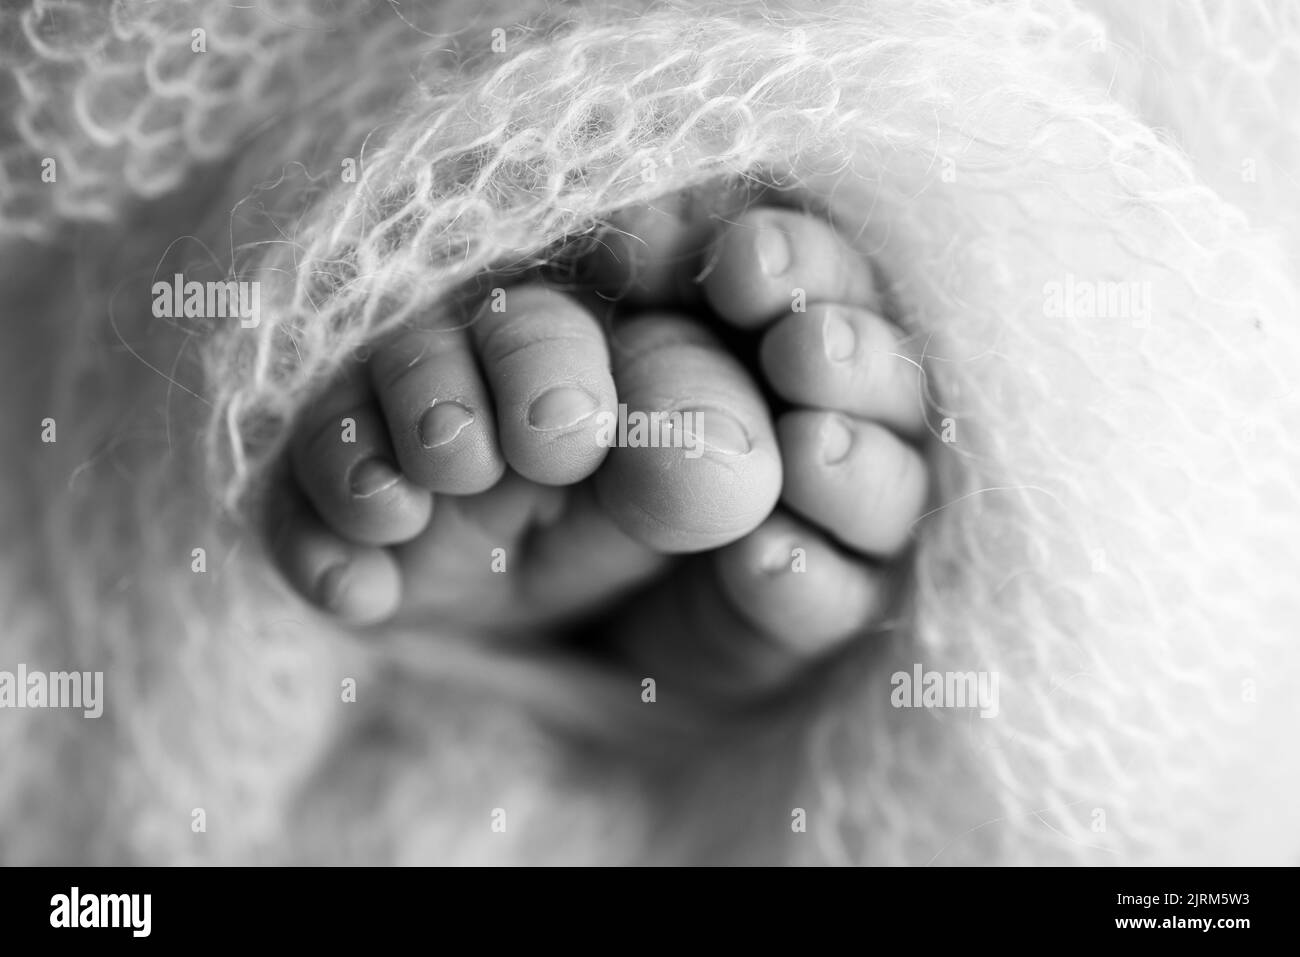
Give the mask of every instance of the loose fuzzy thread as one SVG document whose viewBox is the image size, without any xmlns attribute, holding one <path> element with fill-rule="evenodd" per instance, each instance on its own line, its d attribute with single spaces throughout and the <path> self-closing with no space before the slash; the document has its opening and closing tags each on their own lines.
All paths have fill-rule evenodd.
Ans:
<svg viewBox="0 0 1300 957">
<path fill-rule="evenodd" d="M 926 2 L 824 4 L 450 5 L 418 25 L 379 5 L 283 4 L 224 16 L 268 53 L 225 98 L 223 136 L 198 144 L 192 118 L 142 137 L 137 125 L 107 148 L 101 120 L 80 113 L 81 129 L 20 124 L 14 151 L 52 150 L 101 173 L 86 203 L 38 207 L 12 171 L 0 189 L 0 225 L 28 236 L 65 217 L 112 219 L 153 190 L 117 172 L 148 162 L 162 190 L 223 155 L 228 187 L 208 211 L 228 233 L 232 275 L 264 282 L 264 322 L 255 330 L 228 329 L 203 340 L 205 453 L 194 465 L 212 496 L 196 520 L 206 528 L 247 507 L 273 468 L 295 414 L 361 344 L 410 320 L 437 314 L 475 274 L 538 263 L 624 206 L 732 180 L 778 181 L 814 197 L 878 268 L 933 397 L 935 508 L 920 526 L 906 611 L 888 633 L 833 664 L 812 701 L 765 718 L 755 740 L 782 742 L 779 759 L 757 747 L 681 758 L 694 774 L 657 805 L 632 758 L 612 749 L 599 784 L 565 775 L 569 757 L 539 729 L 569 684 L 555 673 L 514 669 L 494 679 L 482 658 L 393 643 L 397 662 L 418 661 L 420 679 L 391 677 L 375 735 L 345 734 L 314 704 L 303 682 L 357 657 L 383 676 L 385 652 L 356 652 L 341 633 L 316 646 L 267 625 L 294 600 L 256 580 L 274 574 L 257 564 L 231 581 L 192 643 L 217 662 L 233 621 L 250 664 L 274 651 L 297 696 L 281 708 L 285 752 L 306 740 L 319 759 L 227 798 L 254 822 L 220 854 L 312 856 L 339 819 L 358 828 L 341 859 L 707 856 L 920 864 L 972 861 L 1125 863 L 1288 859 L 1300 849 L 1300 824 L 1286 811 L 1300 771 L 1287 743 L 1300 660 L 1286 623 L 1300 619 L 1296 589 L 1300 444 L 1279 413 L 1300 371 L 1291 232 L 1260 233 L 1254 223 L 1273 206 L 1295 208 L 1294 187 L 1278 178 L 1232 203 L 1220 168 L 1242 144 L 1193 136 L 1180 148 L 1147 118 L 1186 115 L 1185 90 L 1141 80 L 1176 68 L 1175 50 L 1145 71 L 1126 71 L 1151 32 L 1214 36 L 1203 47 L 1229 50 L 1256 26 L 1228 5 L 1153 6 L 1149 19 L 1104 5 Z M 175 703 L 166 696 L 136 711 L 117 744 L 124 761 L 158 781 L 182 767 L 174 797 L 133 793 L 134 853 L 175 858 L 191 854 L 161 832 L 162 805 L 190 800 L 227 761 L 249 781 L 276 764 L 276 747 L 250 757 L 248 727 L 213 713 L 226 743 L 180 765 L 150 734 Z M 919 662 L 930 670 L 999 673 L 1003 703 L 998 719 L 892 708 L 889 677 Z M 465 836 L 456 824 L 482 793 L 507 793 L 537 834 L 585 833 L 569 846 L 541 836 L 508 852 Z M 220 5 L 190 4 L 160 20 L 147 5 L 115 4 L 111 42 L 167 48 Z M 1051 283 L 1149 289 L 1149 316 L 1048 315 Z M 74 50 L 63 60 L 33 41 L 28 75 L 58 74 L 44 89 L 52 116 L 61 90 L 74 102 L 95 60 Z M 475 701 L 428 702 L 427 686 L 496 683 L 501 711 L 479 726 Z M 1297 136 L 1277 91 L 1257 134 L 1291 156 Z M 1279 91 L 1295 66 L 1297 24 L 1279 20 L 1282 54 L 1260 88 Z M 583 676 L 594 727 L 612 698 L 600 676 Z M 808 842 L 779 836 L 794 805 L 808 810 Z M 357 183 L 322 175 L 344 156 L 358 159 Z M 500 768 L 500 754 L 536 753 L 527 768 Z M 86 581 L 78 606 L 93 610 L 106 599 Z M 217 98 L 226 88 L 202 75 L 189 88 Z M 147 73 L 143 86 L 165 100 L 176 89 Z M 139 594 L 135 628 L 158 630 Z M 176 689 L 212 690 L 193 674 L 174 678 Z M 275 712 L 270 683 L 248 696 Z M 505 52 L 490 52 L 495 26 L 505 27 Z M 294 163 L 312 170 L 307 183 L 284 176 Z M 288 814 L 292 838 L 273 837 Z"/>
</svg>

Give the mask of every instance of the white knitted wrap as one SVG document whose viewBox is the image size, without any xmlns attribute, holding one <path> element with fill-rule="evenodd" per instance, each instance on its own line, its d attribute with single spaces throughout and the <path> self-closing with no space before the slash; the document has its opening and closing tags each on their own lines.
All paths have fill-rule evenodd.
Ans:
<svg viewBox="0 0 1300 957">
<path fill-rule="evenodd" d="M 3 438 L 38 464 L 6 480 L 0 666 L 104 668 L 109 685 L 105 717 L 95 724 L 37 712 L 0 712 L 0 754 L 21 756 L 0 780 L 0 852 L 9 860 L 770 860 L 890 863 L 1296 861 L 1300 573 L 1300 288 L 1300 126 L 1284 96 L 1300 87 L 1300 17 L 1284 4 L 878 0 L 843 3 L 469 3 L 119 2 L 33 2 L 2 14 L 0 230 L 55 250 L 5 298 L 58 330 L 32 334 L 56 371 L 36 375 L 11 353 L 13 402 L 31 414 Z M 625 205 L 739 177 L 807 189 L 880 269 L 895 316 L 923 361 L 934 414 L 935 509 L 921 524 L 904 614 L 829 668 L 805 701 L 748 719 L 742 742 L 692 744 L 664 714 L 647 723 L 635 686 L 543 660 L 498 659 L 446 636 L 353 637 L 312 615 L 280 584 L 239 515 L 278 456 L 291 418 L 330 372 L 372 335 L 431 310 L 480 270 L 539 263 Z M 148 317 L 147 279 L 192 234 L 225 272 L 264 283 L 261 326 L 179 329 Z M 891 708 L 890 674 L 913 667 L 1000 675 L 1000 714 Z M 1053 314 L 1048 289 L 1124 282 L 1149 293 L 1150 316 Z M 588 738 L 596 727 L 634 725 L 669 753 Z M 33 421 L 59 419 L 58 446 L 36 444 Z M 358 705 L 338 702 L 343 677 L 361 680 Z M 509 837 L 487 830 L 495 807 L 511 812 Z M 212 572 L 193 574 L 190 549 L 202 545 Z M 790 833 L 793 807 L 808 811 L 808 834 Z M 55 267 L 76 251 L 77 288 Z M 44 157 L 58 161 L 58 182 L 40 180 Z M 191 832 L 194 807 L 206 809 L 208 833 Z"/>
</svg>

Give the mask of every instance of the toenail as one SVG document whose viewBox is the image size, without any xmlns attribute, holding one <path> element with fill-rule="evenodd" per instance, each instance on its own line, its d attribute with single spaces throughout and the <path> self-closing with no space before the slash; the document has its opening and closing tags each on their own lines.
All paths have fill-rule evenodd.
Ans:
<svg viewBox="0 0 1300 957">
<path fill-rule="evenodd" d="M 837 416 L 830 416 L 823 428 L 822 439 L 823 461 L 829 465 L 837 464 L 846 458 L 852 445 L 852 434 L 846 423 Z"/>
<path fill-rule="evenodd" d="M 587 392 L 576 387 L 564 386 L 552 389 L 544 393 L 533 402 L 530 408 L 528 419 L 529 424 L 533 429 L 541 431 L 552 431 L 571 427 L 594 413 L 598 406 L 597 401 Z"/>
<path fill-rule="evenodd" d="M 455 401 L 437 402 L 424 413 L 418 425 L 419 438 L 424 448 L 431 449 L 446 445 L 459 436 L 474 420 L 474 414 L 466 407 Z"/>
<path fill-rule="evenodd" d="M 833 310 L 826 315 L 823 324 L 823 337 L 825 353 L 830 360 L 840 362 L 850 359 L 856 350 L 856 335 L 853 329 L 837 311 Z"/>
<path fill-rule="evenodd" d="M 322 607 L 332 610 L 337 610 L 344 593 L 348 568 L 346 563 L 341 562 L 328 568 L 319 577 L 316 588 L 316 597 Z"/>
<path fill-rule="evenodd" d="M 737 420 L 728 414 L 714 408 L 696 408 L 683 411 L 684 425 L 704 450 L 730 455 L 743 455 L 748 453 L 752 446 L 747 432 Z"/>
<path fill-rule="evenodd" d="M 350 491 L 355 498 L 368 498 L 392 487 L 398 483 L 400 476 L 393 468 L 380 459 L 373 458 L 362 461 L 353 470 L 350 477 Z"/>
<path fill-rule="evenodd" d="M 771 277 L 778 277 L 784 274 L 791 264 L 791 250 L 789 236 L 785 231 L 777 227 L 767 227 L 759 230 L 755 242 L 755 246 L 760 268 L 765 275 Z"/>
</svg>

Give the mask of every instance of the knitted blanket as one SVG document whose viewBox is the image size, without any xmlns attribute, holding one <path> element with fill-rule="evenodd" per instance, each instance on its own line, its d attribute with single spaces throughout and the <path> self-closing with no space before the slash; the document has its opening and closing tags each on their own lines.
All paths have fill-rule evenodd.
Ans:
<svg viewBox="0 0 1300 957">
<path fill-rule="evenodd" d="M 0 667 L 104 672 L 103 717 L 50 709 L 0 709 L 0 857 L 5 862 L 421 861 L 999 863 L 1297 862 L 1300 623 L 1300 322 L 1300 130 L 1284 97 L 1300 81 L 1300 16 L 1282 4 L 984 0 L 452 2 L 31 0 L 0 11 L 0 236 L 4 236 L 4 485 L 0 500 Z M 280 581 L 260 547 L 256 512 L 296 412 L 355 349 L 418 312 L 436 311 L 484 269 L 515 271 L 568 255 L 623 206 L 732 181 L 801 189 L 875 263 L 894 316 L 922 357 L 932 416 L 936 506 L 919 526 L 900 613 L 785 699 L 741 716 L 671 713 L 640 702 L 637 682 L 546 651 L 490 648 L 435 629 L 355 635 L 305 607 Z M 256 322 L 157 315 L 151 287 L 174 276 L 259 283 Z M 924 671 L 997 674 L 999 713 L 895 707 L 891 675 Z"/>
</svg>

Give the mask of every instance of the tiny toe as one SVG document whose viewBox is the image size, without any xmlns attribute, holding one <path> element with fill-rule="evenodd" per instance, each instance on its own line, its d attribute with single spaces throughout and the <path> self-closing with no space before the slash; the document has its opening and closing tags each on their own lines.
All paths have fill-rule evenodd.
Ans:
<svg viewBox="0 0 1300 957">
<path fill-rule="evenodd" d="M 735 609 L 751 625 L 776 641 L 789 653 L 788 667 L 793 670 L 828 652 L 869 625 L 879 613 L 886 596 L 882 572 L 846 554 L 811 525 L 778 511 L 748 536 L 716 552 L 714 558 L 722 588 Z"/>
<path fill-rule="evenodd" d="M 494 398 L 500 442 L 508 465 L 524 477 L 541 484 L 560 485 L 575 483 L 593 473 L 608 452 L 598 441 L 597 419 L 601 413 L 613 413 L 616 398 L 604 333 L 596 319 L 572 298 L 542 286 L 532 285 L 506 289 L 504 296 L 481 311 L 473 326 L 474 339 Z"/>
<path fill-rule="evenodd" d="M 801 520 L 778 511 L 752 533 L 726 547 L 678 565 L 669 577 L 639 596 L 612 642 L 612 651 L 641 672 L 662 678 L 660 689 L 683 688 L 719 701 L 747 702 L 789 686 L 820 659 L 871 628 L 888 606 L 892 590 L 889 572 L 852 558 Z"/>
<path fill-rule="evenodd" d="M 713 247 L 704 287 L 708 303 L 720 317 L 742 328 L 756 328 L 811 303 L 826 301 L 869 307 L 877 300 L 870 265 L 825 221 L 811 214 L 771 207 L 756 207 L 745 212 L 721 232 Z"/>
<path fill-rule="evenodd" d="M 627 533 L 648 546 L 666 552 L 702 551 L 731 542 L 753 530 L 773 509 L 781 485 L 781 464 L 766 405 L 751 377 L 699 324 L 678 318 L 647 316 L 617 327 L 610 340 L 621 405 L 619 416 L 607 418 L 605 442 L 616 447 L 595 479 L 600 502 Z"/>
<path fill-rule="evenodd" d="M 604 296 L 638 307 L 683 307 L 697 303 L 702 295 L 696 279 L 703 265 L 703 253 L 714 236 L 716 219 L 732 216 L 742 208 L 745 193 L 738 187 L 714 184 L 708 189 L 680 192 L 617 212 L 610 219 L 609 227 L 601 232 L 592 262 L 592 280 Z"/>
<path fill-rule="evenodd" d="M 405 477 L 396 466 L 387 427 L 360 372 L 354 370 L 331 386 L 297 423 L 290 445 L 290 457 L 296 479 L 327 525 L 349 540 L 363 544 L 382 545 L 411 539 L 426 525 L 432 508 L 432 497 Z"/>
<path fill-rule="evenodd" d="M 407 330 L 376 349 L 370 362 L 372 382 L 388 422 L 398 463 L 412 481 L 433 492 L 460 495 L 478 494 L 493 486 L 504 475 L 505 463 L 497 441 L 495 418 L 491 398 L 479 372 L 469 335 L 464 328 Z"/>
<path fill-rule="evenodd" d="M 276 499 L 276 514 L 270 517 L 272 525 L 271 548 L 276 562 L 293 588 L 316 606 L 354 625 L 374 624 L 391 616 L 397 610 L 401 597 L 401 576 L 394 558 L 386 549 L 347 542 L 331 531 L 313 514 L 308 504 L 290 493 Z"/>
<path fill-rule="evenodd" d="M 764 336 L 760 353 L 763 371 L 774 391 L 792 403 L 840 411 L 879 422 L 912 436 L 923 432 L 925 425 L 922 376 L 919 364 L 906 354 L 900 330 L 865 308 L 830 304 L 814 304 L 804 313 L 791 314 L 778 321 Z"/>
<path fill-rule="evenodd" d="M 867 554 L 884 557 L 895 555 L 907 545 L 913 525 L 922 514 L 928 493 L 928 472 L 921 454 L 883 426 L 832 412 L 800 410 L 784 414 L 776 425 L 785 467 L 784 502 L 792 509 L 823 528 L 842 543 Z"/>
</svg>

